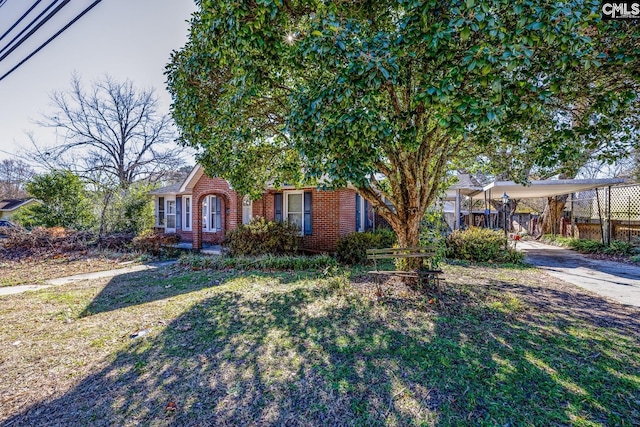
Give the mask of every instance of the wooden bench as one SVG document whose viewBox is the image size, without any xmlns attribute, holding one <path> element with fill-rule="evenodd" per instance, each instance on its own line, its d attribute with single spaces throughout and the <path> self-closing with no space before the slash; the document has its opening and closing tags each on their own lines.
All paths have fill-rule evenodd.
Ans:
<svg viewBox="0 0 640 427">
<path fill-rule="evenodd" d="M 412 247 L 410 248 L 399 248 L 367 249 L 367 259 L 374 261 L 374 270 L 368 271 L 369 274 L 375 275 L 379 292 L 380 290 L 380 276 L 393 276 L 400 277 L 417 278 L 421 287 L 424 280 L 429 284 L 433 283 L 439 291 L 442 272 L 443 271 L 435 267 L 434 262 L 437 256 L 437 248 L 433 247 Z M 377 260 L 385 260 L 388 259 L 421 259 L 425 261 L 420 269 L 411 271 L 395 270 L 380 270 Z"/>
</svg>

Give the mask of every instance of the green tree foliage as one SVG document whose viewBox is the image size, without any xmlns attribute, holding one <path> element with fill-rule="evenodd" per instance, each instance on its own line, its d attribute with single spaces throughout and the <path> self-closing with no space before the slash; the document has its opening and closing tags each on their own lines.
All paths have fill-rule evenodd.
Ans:
<svg viewBox="0 0 640 427">
<path fill-rule="evenodd" d="M 153 202 L 148 193 L 156 186 L 142 182 L 132 183 L 127 189 L 119 188 L 115 190 L 107 189 L 109 199 L 101 213 L 102 234 L 121 233 L 128 233 L 139 234 L 145 230 L 152 228 L 155 220 Z M 95 195 L 99 202 L 104 199 L 104 195 L 99 192 Z"/>
<path fill-rule="evenodd" d="M 36 176 L 26 185 L 26 189 L 29 194 L 40 201 L 41 203 L 28 206 L 18 214 L 16 220 L 26 227 L 38 226 L 51 227 L 60 226 L 66 228 L 79 230 L 89 228 L 95 224 L 95 218 L 93 212 L 93 207 L 88 198 L 83 184 L 78 176 L 69 171 L 54 170 L 50 173 Z"/>
<path fill-rule="evenodd" d="M 601 131 L 619 131 L 620 119 L 636 96 L 640 31 L 630 22 L 601 22 L 599 1 L 574 0 L 563 2 L 508 0 L 424 1 L 419 0 L 322 2 L 314 0 L 202 1 L 192 20 L 189 42 L 173 55 L 167 71 L 169 89 L 173 97 L 172 111 L 184 143 L 198 150 L 198 158 L 209 174 L 225 177 L 240 192 L 258 193 L 268 181 L 295 183 L 303 181 L 339 187 L 351 182 L 396 231 L 401 247 L 418 244 L 420 222 L 437 195 L 451 163 L 483 154 L 519 152 L 518 163 L 510 166 L 516 171 L 534 163 L 542 167 L 577 156 Z M 621 147 L 617 145 L 609 148 L 613 154 Z"/>
</svg>

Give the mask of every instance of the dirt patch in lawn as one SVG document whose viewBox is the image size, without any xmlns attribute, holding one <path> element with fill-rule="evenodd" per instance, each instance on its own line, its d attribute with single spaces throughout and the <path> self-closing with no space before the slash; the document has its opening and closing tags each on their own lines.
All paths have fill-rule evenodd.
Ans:
<svg viewBox="0 0 640 427">
<path fill-rule="evenodd" d="M 30 257 L 23 259 L 0 259 L 0 287 L 28 284 L 41 284 L 46 280 L 78 274 L 107 270 L 140 263 L 140 256 L 109 252 L 97 251 L 79 251 L 43 257 Z"/>
<path fill-rule="evenodd" d="M 375 296 L 375 285 L 362 276 L 350 282 L 348 272 L 321 273 L 304 271 L 279 273 L 191 271 L 177 266 L 104 280 L 88 281 L 0 299 L 0 407 L 0 423 L 11 425 L 396 425 L 639 425 L 638 387 L 640 383 L 640 311 L 617 304 L 550 277 L 536 269 L 445 266 L 446 284 L 441 293 L 421 293 L 397 283 L 389 283 L 382 298 Z"/>
</svg>

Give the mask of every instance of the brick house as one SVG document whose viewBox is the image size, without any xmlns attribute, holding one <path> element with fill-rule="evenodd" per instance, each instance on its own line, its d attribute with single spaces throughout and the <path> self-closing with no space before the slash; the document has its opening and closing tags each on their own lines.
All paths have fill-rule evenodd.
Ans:
<svg viewBox="0 0 640 427">
<path fill-rule="evenodd" d="M 260 199 L 253 200 L 234 191 L 225 179 L 207 177 L 201 166 L 197 165 L 182 184 L 176 184 L 153 191 L 157 229 L 169 233 L 178 233 L 184 242 L 190 242 L 194 249 L 201 249 L 203 243 L 216 244 L 221 243 L 226 232 L 234 229 L 240 224 L 246 224 L 254 217 L 263 217 L 275 221 L 288 221 L 298 226 L 302 237 L 301 249 L 330 252 L 335 250 L 338 238 L 352 232 L 373 229 L 376 219 L 370 205 L 352 188 L 326 191 L 311 187 L 297 188 L 293 187 L 267 188 Z"/>
</svg>

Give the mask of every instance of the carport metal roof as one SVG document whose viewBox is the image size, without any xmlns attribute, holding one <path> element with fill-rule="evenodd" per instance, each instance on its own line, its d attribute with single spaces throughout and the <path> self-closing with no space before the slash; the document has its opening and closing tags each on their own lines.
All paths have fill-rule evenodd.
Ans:
<svg viewBox="0 0 640 427">
<path fill-rule="evenodd" d="M 537 180 L 531 181 L 526 186 L 512 181 L 496 181 L 483 187 L 488 199 L 500 199 L 505 191 L 510 199 L 541 198 L 567 194 L 625 183 L 625 179 L 613 178 L 605 179 L 577 179 L 555 180 Z"/>
</svg>

